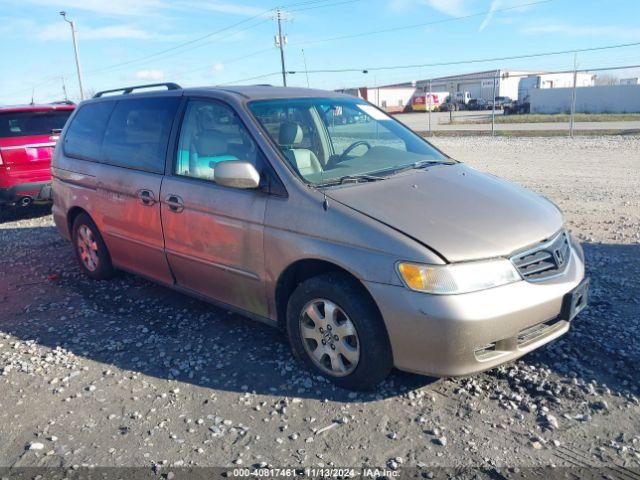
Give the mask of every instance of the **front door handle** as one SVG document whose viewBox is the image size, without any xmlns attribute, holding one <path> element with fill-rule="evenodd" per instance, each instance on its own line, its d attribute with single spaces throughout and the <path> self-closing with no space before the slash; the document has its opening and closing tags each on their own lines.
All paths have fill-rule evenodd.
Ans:
<svg viewBox="0 0 640 480">
<path fill-rule="evenodd" d="M 175 213 L 181 213 L 184 209 L 184 203 L 181 197 L 177 195 L 171 194 L 165 197 L 165 202 L 171 211 Z"/>
<path fill-rule="evenodd" d="M 149 190 L 143 189 L 138 191 L 138 197 L 143 205 L 148 206 L 149 206 L 153 205 L 156 201 L 153 192 Z"/>
</svg>

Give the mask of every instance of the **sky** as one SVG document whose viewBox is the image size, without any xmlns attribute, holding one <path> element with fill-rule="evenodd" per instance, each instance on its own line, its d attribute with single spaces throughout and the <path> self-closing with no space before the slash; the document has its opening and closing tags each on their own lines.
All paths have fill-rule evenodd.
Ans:
<svg viewBox="0 0 640 480">
<path fill-rule="evenodd" d="M 572 53 L 525 58 L 484 61 L 491 59 L 640 42 L 640 0 L 545 0 L 105 0 L 0 0 L 0 104 L 53 101 L 64 99 L 63 84 L 71 100 L 80 98 L 70 28 L 59 14 L 63 9 L 76 24 L 80 60 L 86 94 L 129 85 L 172 81 L 184 86 L 254 83 L 282 84 L 280 57 L 274 38 L 277 28 L 273 7 L 282 6 L 286 63 L 289 85 L 333 89 L 404 82 L 432 77 L 500 68 L 519 70 L 565 70 L 573 67 L 574 57 Z M 640 65 L 640 45 L 577 53 L 578 68 L 597 68 L 621 65 Z M 640 68 L 616 71 L 614 75 L 624 78 L 640 75 Z M 315 71 L 354 69 L 350 72 L 319 72 Z"/>
</svg>

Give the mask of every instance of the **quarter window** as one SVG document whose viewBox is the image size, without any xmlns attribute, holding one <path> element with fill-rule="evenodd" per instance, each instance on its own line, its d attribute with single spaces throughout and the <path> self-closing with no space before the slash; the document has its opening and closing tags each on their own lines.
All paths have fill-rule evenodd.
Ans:
<svg viewBox="0 0 640 480">
<path fill-rule="evenodd" d="M 193 100 L 187 106 L 181 130 L 174 173 L 179 175 L 209 180 L 214 180 L 216 165 L 221 162 L 233 160 L 243 160 L 252 163 L 260 173 L 264 163 L 255 144 L 234 111 L 225 105 L 216 102 Z"/>
<path fill-rule="evenodd" d="M 105 130 L 110 116 L 115 106 L 115 102 L 97 102 L 88 104 L 80 107 L 73 119 L 64 140 L 64 148 L 65 154 L 73 157 L 96 161 L 99 161 L 101 148 Z"/>
</svg>

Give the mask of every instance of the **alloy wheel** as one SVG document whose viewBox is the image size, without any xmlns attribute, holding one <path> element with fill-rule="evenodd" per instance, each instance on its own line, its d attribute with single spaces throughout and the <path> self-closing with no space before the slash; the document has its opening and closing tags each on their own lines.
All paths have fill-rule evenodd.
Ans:
<svg viewBox="0 0 640 480">
<path fill-rule="evenodd" d="M 94 272 L 99 267 L 98 245 L 90 228 L 86 225 L 81 225 L 78 230 L 77 240 L 77 244 L 79 251 L 81 260 L 83 264 L 89 271 Z"/>
<path fill-rule="evenodd" d="M 356 369 L 360 356 L 360 344 L 355 326 L 346 313 L 332 301 L 325 299 L 314 299 L 307 303 L 302 310 L 300 318 L 300 332 L 304 347 L 309 357 L 318 368 L 332 376 L 347 376 Z"/>
</svg>

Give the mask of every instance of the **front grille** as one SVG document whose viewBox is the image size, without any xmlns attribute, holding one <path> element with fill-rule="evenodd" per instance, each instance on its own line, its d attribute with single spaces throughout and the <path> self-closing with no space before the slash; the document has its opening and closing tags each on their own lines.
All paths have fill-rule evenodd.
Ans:
<svg viewBox="0 0 640 480">
<path fill-rule="evenodd" d="M 524 279 L 531 281 L 543 280 L 556 275 L 562 273 L 567 266 L 569 262 L 571 252 L 567 233 L 563 231 L 549 241 L 545 241 L 533 248 L 517 254 L 510 258 Z"/>
</svg>

